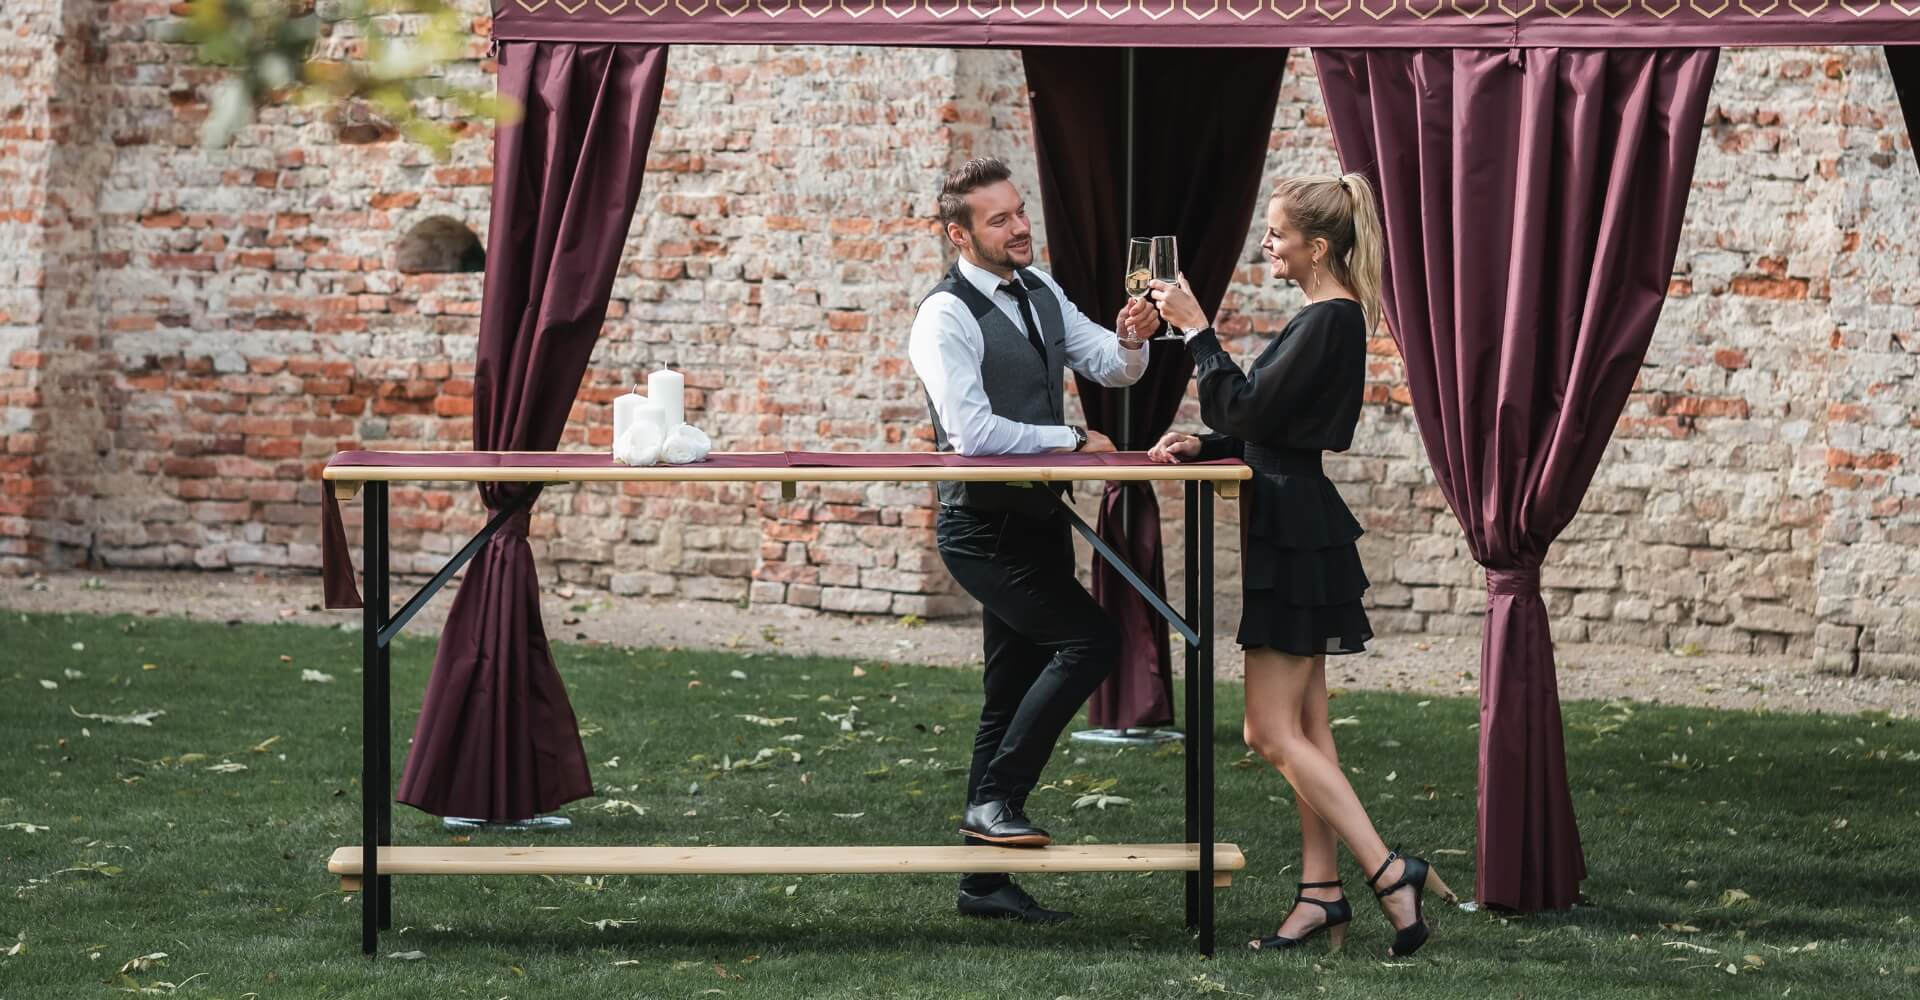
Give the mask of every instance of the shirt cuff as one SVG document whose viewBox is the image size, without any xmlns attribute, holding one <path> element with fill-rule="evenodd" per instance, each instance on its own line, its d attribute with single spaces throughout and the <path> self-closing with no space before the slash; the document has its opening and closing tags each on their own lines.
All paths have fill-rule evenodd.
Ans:
<svg viewBox="0 0 1920 1000">
<path fill-rule="evenodd" d="M 1041 442 L 1043 447 L 1050 449 L 1062 449 L 1073 452 L 1077 447 L 1080 440 L 1070 427 L 1064 425 L 1048 426 Z"/>
<path fill-rule="evenodd" d="M 1129 348 L 1122 344 L 1119 348 L 1125 374 L 1136 379 L 1147 370 L 1150 359 L 1150 346 L 1149 342 L 1143 342 L 1139 348 Z"/>
</svg>

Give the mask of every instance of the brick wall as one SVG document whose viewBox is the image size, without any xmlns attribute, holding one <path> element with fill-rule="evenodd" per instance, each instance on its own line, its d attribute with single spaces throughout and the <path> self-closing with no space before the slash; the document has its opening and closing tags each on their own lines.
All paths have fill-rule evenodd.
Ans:
<svg viewBox="0 0 1920 1000">
<path fill-rule="evenodd" d="M 479 274 L 400 274 L 396 248 L 421 222 L 450 217 L 485 235 L 490 177 L 488 136 L 465 136 L 447 164 L 371 128 L 344 129 L 298 109 L 272 109 L 225 151 L 197 145 L 211 77 L 158 38 L 168 4 L 41 2 L 0 7 L 0 177 L 0 415 L 7 483 L 0 491 L 0 570 L 66 565 L 310 568 L 317 564 L 315 470 L 336 447 L 463 447 L 468 441 Z M 1548 600 L 1562 637 L 1814 656 L 1833 668 L 1920 672 L 1920 477 L 1913 473 L 1920 262 L 1911 217 L 1920 182 L 1878 49 L 1735 50 L 1724 54 L 1670 299 L 1639 385 L 1583 510 L 1547 563 Z M 913 305 L 945 264 L 925 219 L 940 173 L 969 154 L 1003 154 L 1033 177 L 1018 56 L 1001 51 L 680 48 L 671 53 L 669 88 L 610 315 L 562 447 L 604 447 L 612 397 L 645 369 L 668 362 L 688 372 L 692 414 L 725 447 L 927 447 L 923 403 L 903 353 Z M 797 502 L 754 486 L 567 488 L 543 498 L 533 534 L 545 578 L 633 592 L 925 616 L 964 609 L 931 550 L 926 487 L 850 485 L 803 489 Z M 1474 633 L 1484 601 L 1479 577 L 1425 465 L 1390 341 L 1379 339 L 1357 444 L 1328 466 L 1363 519 L 1377 624 L 1388 630 Z M 396 490 L 396 565 L 426 572 L 481 523 L 470 490 Z M 1293 57 L 1268 155 L 1270 176 L 1335 166 L 1310 58 Z M 1236 352 L 1256 351 L 1302 300 L 1263 279 L 1250 229 L 1245 266 L 1220 321 Z M 489 70 L 477 41 L 458 76 L 483 83 Z M 1238 566 L 1225 526 L 1222 575 Z"/>
</svg>

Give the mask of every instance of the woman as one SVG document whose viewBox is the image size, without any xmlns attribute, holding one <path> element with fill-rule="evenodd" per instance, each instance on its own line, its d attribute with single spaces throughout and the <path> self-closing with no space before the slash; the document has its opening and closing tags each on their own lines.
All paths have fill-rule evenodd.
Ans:
<svg viewBox="0 0 1920 1000">
<path fill-rule="evenodd" d="M 1360 863 L 1395 933 L 1389 956 L 1411 956 L 1430 936 L 1421 908 L 1426 889 L 1452 901 L 1453 894 L 1427 862 L 1388 850 L 1339 766 L 1328 714 L 1325 657 L 1361 652 L 1372 633 L 1360 599 L 1368 584 L 1354 544 L 1362 530 L 1321 468 L 1321 452 L 1349 448 L 1361 408 L 1368 335 L 1379 324 L 1382 239 L 1370 185 L 1359 174 L 1284 180 L 1271 200 L 1262 245 L 1273 276 L 1297 282 L 1309 302 L 1244 373 L 1223 349 L 1182 275 L 1177 286 L 1155 281 L 1153 295 L 1163 317 L 1186 336 L 1195 361 L 1203 420 L 1216 432 L 1205 437 L 1170 432 L 1149 454 L 1156 462 L 1174 462 L 1240 456 L 1255 472 L 1243 499 L 1244 611 L 1237 639 L 1245 650 L 1246 743 L 1283 774 L 1294 790 L 1302 827 L 1302 877 L 1293 907 L 1274 934 L 1248 943 L 1256 950 L 1290 949 L 1325 931 L 1336 951 L 1353 916 L 1337 874 L 1336 835 Z"/>
</svg>

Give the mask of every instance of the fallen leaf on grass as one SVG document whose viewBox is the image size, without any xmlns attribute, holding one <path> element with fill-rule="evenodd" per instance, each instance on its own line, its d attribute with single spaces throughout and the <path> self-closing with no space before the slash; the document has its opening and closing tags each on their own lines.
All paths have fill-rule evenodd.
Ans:
<svg viewBox="0 0 1920 1000">
<path fill-rule="evenodd" d="M 57 690 L 59 686 L 57 682 L 52 680 L 43 678 L 38 681 L 42 688 L 48 690 Z"/>
<path fill-rule="evenodd" d="M 1094 806 L 1103 810 L 1110 806 L 1126 806 L 1132 804 L 1132 800 L 1124 797 L 1111 795 L 1103 793 L 1095 793 L 1080 796 L 1073 804 L 1073 808 L 1077 809 L 1089 806 Z"/>
<path fill-rule="evenodd" d="M 249 769 L 246 764 L 235 762 L 222 762 L 222 763 L 209 766 L 203 770 L 216 773 L 235 773 Z"/>
<path fill-rule="evenodd" d="M 730 671 L 729 675 L 732 679 L 745 681 L 749 679 L 749 675 L 745 672 L 741 670 L 736 669 Z"/>
<path fill-rule="evenodd" d="M 776 727 L 797 721 L 797 717 L 767 717 L 755 714 L 744 714 L 736 717 L 742 720 L 766 727 Z"/>
<path fill-rule="evenodd" d="M 637 967 L 643 964 L 640 960 L 617 960 L 612 963 L 612 967 Z"/>
<path fill-rule="evenodd" d="M 1740 889 L 1735 888 L 1724 891 L 1720 898 L 1720 906 L 1729 907 L 1752 899 L 1751 895 Z"/>
<path fill-rule="evenodd" d="M 9 823 L 0 826 L 0 830 L 13 830 L 31 834 L 48 831 L 50 827 L 22 821 Z"/>
<path fill-rule="evenodd" d="M 265 740 L 250 747 L 249 751 L 253 753 L 266 753 L 272 745 L 280 740 L 280 736 L 276 735 Z"/>
<path fill-rule="evenodd" d="M 209 975 L 207 972 L 197 973 L 178 983 L 163 981 L 157 981 L 145 986 L 141 986 L 136 983 L 131 986 L 117 987 L 118 991 L 134 993 L 140 995 L 171 995 L 195 980 Z"/>
<path fill-rule="evenodd" d="M 167 952 L 154 952 L 127 960 L 119 969 L 119 974 L 127 974 L 146 971 L 156 963 L 167 958 Z"/>
<path fill-rule="evenodd" d="M 1694 926 L 1682 923 L 1663 923 L 1659 925 L 1664 929 L 1678 933 L 1699 933 L 1699 928 Z"/>
<path fill-rule="evenodd" d="M 84 720 L 151 727 L 152 720 L 166 714 L 165 710 L 149 710 L 123 715 L 114 715 L 81 713 L 70 705 L 70 711 L 74 717 Z"/>
<path fill-rule="evenodd" d="M 602 932 L 612 929 L 616 929 L 638 923 L 637 919 L 622 919 L 608 918 L 595 921 L 579 921 Z"/>
<path fill-rule="evenodd" d="M 65 868 L 54 871 L 50 876 L 74 872 L 80 872 L 96 874 L 109 878 L 118 876 L 122 871 L 121 867 L 102 862 L 95 861 L 82 865 Z"/>
<path fill-rule="evenodd" d="M 619 815 L 629 813 L 636 816 L 645 816 L 647 812 L 646 807 L 627 800 L 615 799 L 610 799 L 601 803 L 593 808 L 614 815 Z"/>
<path fill-rule="evenodd" d="M 424 952 L 416 950 L 411 951 L 390 953 L 387 957 L 391 959 L 396 959 L 406 961 L 416 961 L 425 959 L 427 957 Z"/>
<path fill-rule="evenodd" d="M 1330 721 L 1329 726 L 1334 727 L 1356 725 L 1360 724 L 1360 719 L 1356 716 L 1347 716 L 1345 717 L 1337 718 Z"/>
<path fill-rule="evenodd" d="M 834 813 L 833 816 L 837 818 L 849 820 L 856 820 L 864 817 L 866 814 L 864 811 L 856 813 Z"/>
<path fill-rule="evenodd" d="M 852 669 L 852 676 L 857 678 L 867 676 L 867 671 L 863 668 L 855 665 Z"/>
<path fill-rule="evenodd" d="M 318 670 L 308 668 L 302 670 L 301 680 L 305 682 L 320 683 L 330 683 L 335 680 L 334 676 Z"/>
<path fill-rule="evenodd" d="M 1688 942 L 1678 941 L 1663 942 L 1664 946 L 1672 948 L 1685 949 L 1701 953 L 1710 954 L 1718 954 L 1717 950 Z"/>
</svg>

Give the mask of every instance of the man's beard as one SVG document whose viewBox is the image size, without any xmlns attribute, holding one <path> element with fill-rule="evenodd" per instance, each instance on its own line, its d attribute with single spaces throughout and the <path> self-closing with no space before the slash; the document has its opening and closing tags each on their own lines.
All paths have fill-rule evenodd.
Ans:
<svg viewBox="0 0 1920 1000">
<path fill-rule="evenodd" d="M 1011 270 L 1016 270 L 1024 265 L 1016 261 L 1005 245 L 993 250 L 988 249 L 976 241 L 974 245 L 976 253 L 983 265 Z"/>
</svg>

